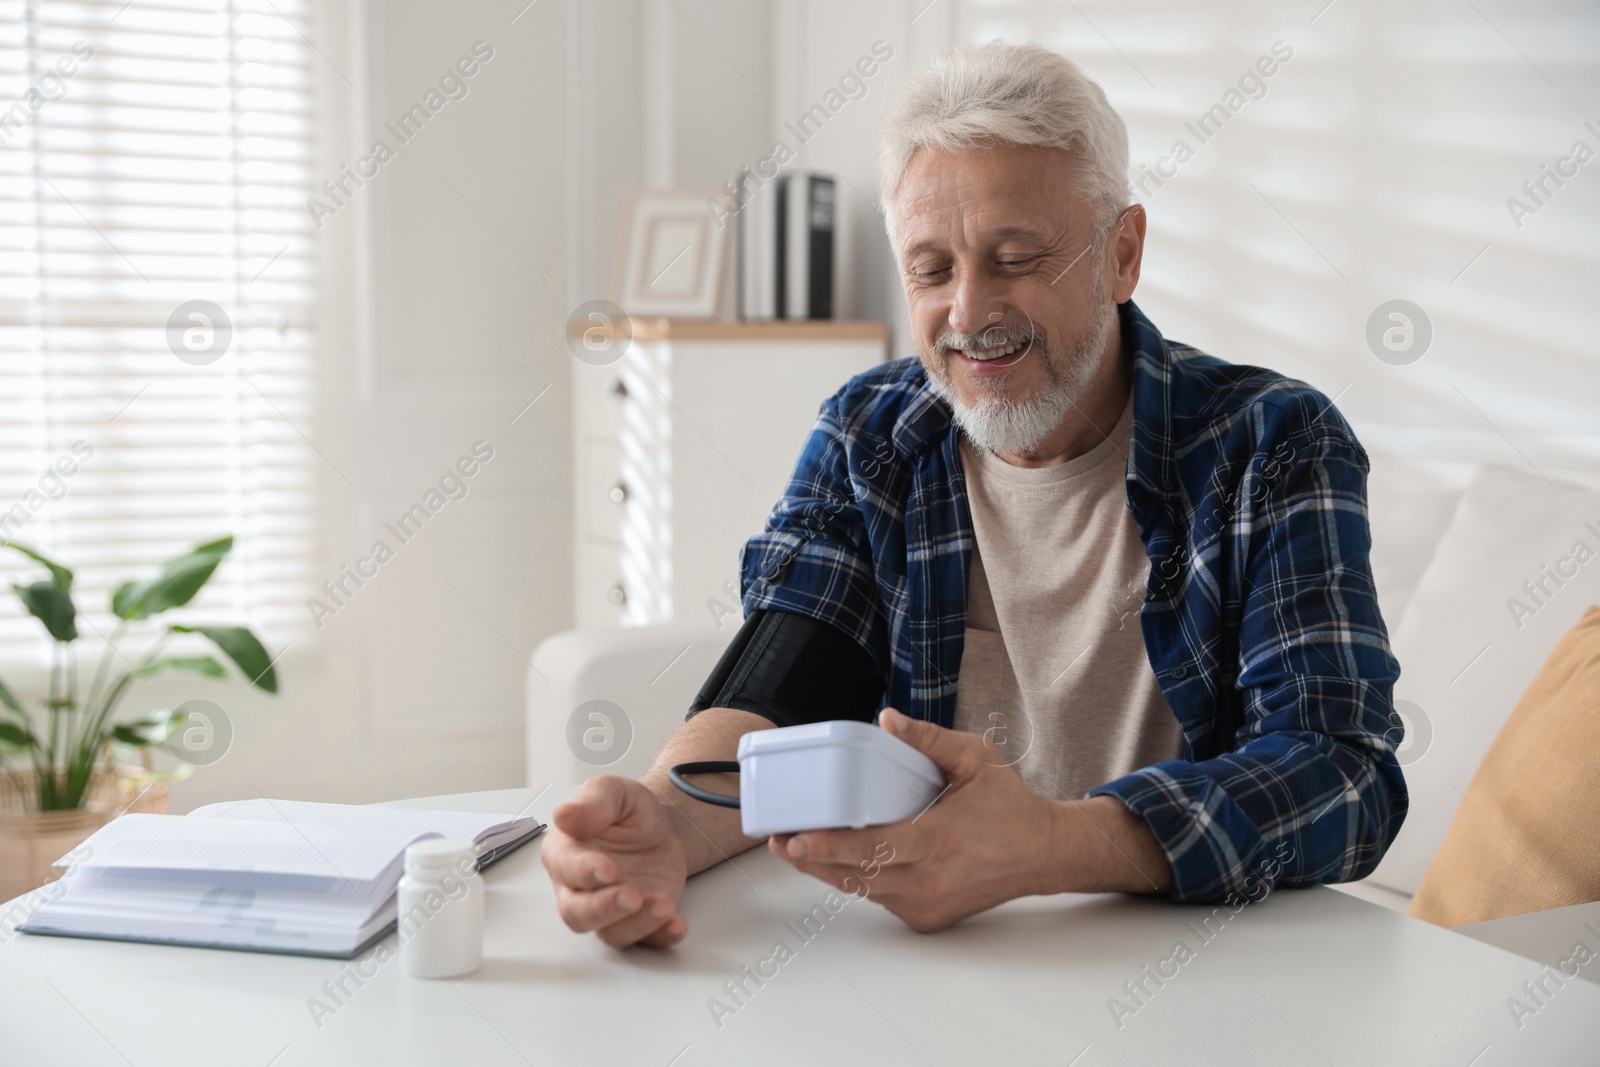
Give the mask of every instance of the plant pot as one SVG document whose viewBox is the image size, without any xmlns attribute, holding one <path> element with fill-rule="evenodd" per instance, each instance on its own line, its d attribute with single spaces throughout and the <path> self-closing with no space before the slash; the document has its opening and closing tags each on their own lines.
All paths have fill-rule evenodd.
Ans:
<svg viewBox="0 0 1600 1067">
<path fill-rule="evenodd" d="M 51 866 L 110 820 L 127 811 L 166 813 L 168 782 L 148 779 L 149 772 L 138 766 L 121 766 L 97 775 L 83 808 L 44 812 L 29 810 L 28 799 L 32 794 L 33 772 L 19 771 L 14 782 L 11 776 L 0 776 L 0 901 L 11 899 L 56 879 L 63 872 Z"/>
</svg>

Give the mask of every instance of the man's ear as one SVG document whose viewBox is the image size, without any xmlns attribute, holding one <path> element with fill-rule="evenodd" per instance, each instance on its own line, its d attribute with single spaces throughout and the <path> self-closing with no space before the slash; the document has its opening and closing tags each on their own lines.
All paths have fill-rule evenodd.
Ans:
<svg viewBox="0 0 1600 1067">
<path fill-rule="evenodd" d="M 1121 304 L 1130 299 L 1139 281 L 1147 219 L 1143 206 L 1135 203 L 1125 209 L 1114 224 L 1108 241 L 1106 254 L 1107 288 L 1114 303 Z"/>
</svg>

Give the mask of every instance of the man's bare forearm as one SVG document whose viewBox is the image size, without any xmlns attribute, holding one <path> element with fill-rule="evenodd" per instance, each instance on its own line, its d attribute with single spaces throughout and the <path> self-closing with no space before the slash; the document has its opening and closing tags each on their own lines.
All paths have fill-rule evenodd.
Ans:
<svg viewBox="0 0 1600 1067">
<path fill-rule="evenodd" d="M 1043 870 L 1043 892 L 1109 892 L 1150 893 L 1167 891 L 1171 884 L 1171 868 L 1162 849 L 1145 823 L 1115 797 L 1101 795 L 1087 799 L 1056 802 L 1054 826 L 1040 855 L 1050 857 Z"/>
<path fill-rule="evenodd" d="M 765 839 L 748 838 L 740 831 L 740 813 L 736 810 L 692 800 L 669 782 L 666 769 L 676 764 L 694 761 L 735 759 L 739 738 L 752 730 L 773 728 L 773 722 L 752 713 L 726 708 L 709 708 L 688 719 L 666 743 L 641 781 L 665 804 L 672 826 L 684 847 L 691 875 L 759 844 Z M 737 773 L 695 775 L 694 783 L 712 791 L 738 796 L 739 784 Z"/>
</svg>

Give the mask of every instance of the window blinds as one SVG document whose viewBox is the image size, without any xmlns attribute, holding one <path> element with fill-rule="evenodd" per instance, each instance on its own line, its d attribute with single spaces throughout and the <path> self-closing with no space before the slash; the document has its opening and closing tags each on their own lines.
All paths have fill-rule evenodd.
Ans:
<svg viewBox="0 0 1600 1067">
<path fill-rule="evenodd" d="M 312 540 L 312 244 L 310 217 L 314 55 L 305 36 L 306 4 L 295 0 L 143 0 L 103 3 L 0 0 L 0 537 L 35 546 L 77 570 L 83 636 L 109 633 L 108 590 L 197 542 L 231 531 L 237 547 L 189 612 L 251 625 L 275 646 L 304 626 Z M 43 653 L 41 629 L 10 596 L 0 599 L 0 656 Z M 17 580 L 28 564 L 10 551 L 0 554 L 0 579 Z"/>
<path fill-rule="evenodd" d="M 1600 381 L 1595 286 L 1600 235 L 1592 162 L 1574 176 L 1574 144 L 1599 145 L 1600 25 L 1593 0 L 1402 4 L 1373 0 L 1193 3 L 1188 0 L 956 0 L 929 8 L 925 19 L 950 18 L 955 41 L 1034 40 L 1075 59 L 1102 85 L 1129 128 L 1133 197 L 1149 208 L 1149 232 L 1137 300 L 1167 334 L 1236 362 L 1261 363 L 1318 386 L 1337 402 L 1369 448 L 1446 460 L 1511 464 L 1531 475 L 1563 467 L 1586 479 L 1600 457 L 1595 382 Z M 1431 318 L 1432 341 L 1398 367 L 1383 361 L 1365 330 L 1392 324 L 1383 307 L 1400 297 Z M 1522 183 L 1532 180 L 1540 203 L 1534 205 Z M 1536 184 L 1560 166 L 1565 177 Z"/>
</svg>

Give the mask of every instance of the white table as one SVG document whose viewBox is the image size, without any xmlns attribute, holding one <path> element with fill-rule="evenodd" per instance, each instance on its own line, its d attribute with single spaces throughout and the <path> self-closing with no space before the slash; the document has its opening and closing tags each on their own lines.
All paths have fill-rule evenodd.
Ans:
<svg viewBox="0 0 1600 1067">
<path fill-rule="evenodd" d="M 1104 1064 L 1449 1065 L 1593 1064 L 1600 1060 L 1600 987 L 1570 981 L 1518 1029 L 1506 1003 L 1540 966 L 1498 948 L 1325 889 L 1278 892 L 1238 913 L 1206 944 L 1193 931 L 1208 910 L 1117 896 L 1037 898 L 1013 902 L 936 936 L 917 935 L 872 902 L 849 903 L 805 943 L 787 926 L 824 901 L 828 889 L 757 849 L 692 881 L 684 903 L 690 937 L 674 950 L 617 952 L 562 926 L 532 844 L 490 869 L 487 960 L 479 973 L 449 983 L 409 979 L 394 961 L 383 965 L 318 1025 L 307 1002 L 351 965 L 339 961 L 0 933 L 0 1065 L 295 1067 L 306 1064 L 465 1065 L 631 1064 L 655 1067 L 731 1064 L 965 1065 L 1007 1063 L 1084 1067 Z M 1118 1028 L 1107 1002 L 1183 938 L 1194 955 Z M 707 1005 L 742 968 L 768 956 L 779 939 L 797 951 L 718 1028 Z M 406 805 L 515 813 L 534 791 L 514 790 L 409 801 Z M 551 790 L 532 809 L 543 817 L 567 791 Z"/>
<path fill-rule="evenodd" d="M 1576 967 L 1578 978 L 1600 986 L 1600 960 L 1579 967 L 1575 961 L 1582 955 L 1574 951 L 1579 942 L 1600 954 L 1600 902 L 1592 902 L 1456 927 L 1455 932 L 1504 949 L 1531 960 L 1557 968 L 1565 964 L 1568 974 Z"/>
</svg>

